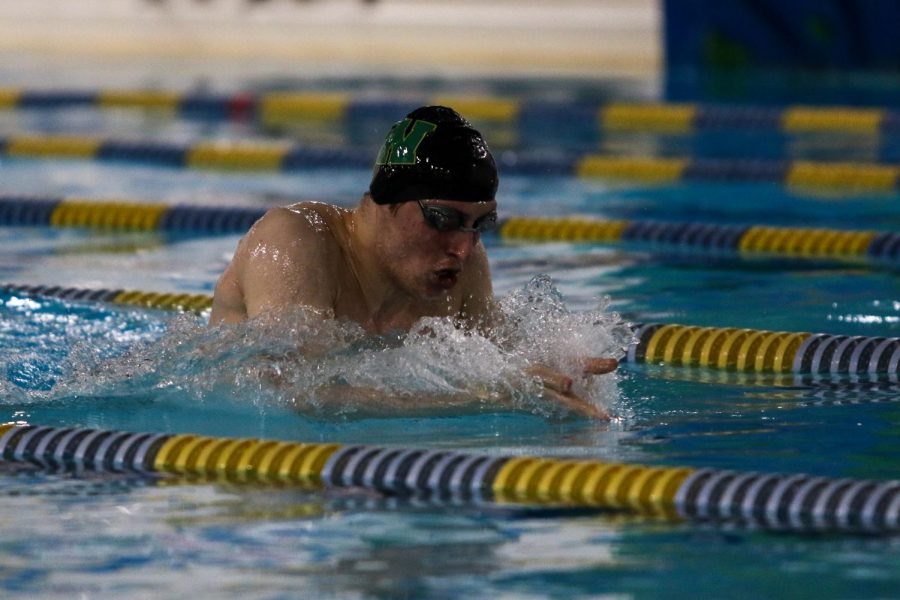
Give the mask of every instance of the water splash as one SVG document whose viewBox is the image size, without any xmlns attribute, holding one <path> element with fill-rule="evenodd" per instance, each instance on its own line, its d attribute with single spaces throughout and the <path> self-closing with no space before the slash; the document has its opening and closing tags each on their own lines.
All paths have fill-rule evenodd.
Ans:
<svg viewBox="0 0 900 600">
<path fill-rule="evenodd" d="M 497 336 L 532 364 L 543 364 L 567 374 L 578 374 L 580 360 L 586 357 L 621 357 L 635 338 L 631 327 L 616 313 L 609 310 L 610 298 L 602 298 L 595 309 L 582 312 L 571 312 L 566 306 L 562 296 L 548 275 L 538 275 L 521 289 L 512 292 L 500 300 L 500 306 L 506 322 L 498 328 Z M 576 377 L 574 390 L 581 396 L 608 407 L 606 400 L 617 398 L 618 390 L 615 377 L 595 377 Z"/>
<path fill-rule="evenodd" d="M 344 418 L 357 416 L 430 414 L 516 410 L 552 417 L 565 412 L 543 399 L 541 382 L 526 373 L 531 366 L 541 364 L 569 374 L 578 373 L 578 359 L 588 356 L 621 356 L 632 337 L 631 329 L 603 302 L 593 311 L 570 313 L 549 277 L 541 276 L 500 300 L 501 322 L 487 335 L 460 329 L 452 319 L 430 317 L 419 320 L 409 332 L 378 336 L 368 335 L 358 324 L 300 307 L 274 312 L 240 324 L 208 327 L 195 317 L 183 315 L 171 319 L 163 336 L 117 346 L 115 340 L 88 340 L 76 343 L 58 369 L 61 373 L 52 389 L 29 389 L 30 398 L 45 400 L 102 395 L 164 397 L 171 395 L 205 401 L 252 402 L 260 407 L 281 406 L 320 418 Z M 577 394 L 607 408 L 619 398 L 615 375 L 574 379 Z"/>
</svg>

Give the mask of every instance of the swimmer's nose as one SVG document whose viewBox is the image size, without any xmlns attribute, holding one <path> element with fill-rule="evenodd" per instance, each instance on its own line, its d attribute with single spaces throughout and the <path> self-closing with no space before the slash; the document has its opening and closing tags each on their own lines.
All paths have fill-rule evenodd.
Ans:
<svg viewBox="0 0 900 600">
<path fill-rule="evenodd" d="M 457 258 L 462 262 L 465 262 L 471 254 L 478 239 L 478 234 L 474 232 L 456 231 L 448 234 L 446 249 L 447 253 Z"/>
</svg>

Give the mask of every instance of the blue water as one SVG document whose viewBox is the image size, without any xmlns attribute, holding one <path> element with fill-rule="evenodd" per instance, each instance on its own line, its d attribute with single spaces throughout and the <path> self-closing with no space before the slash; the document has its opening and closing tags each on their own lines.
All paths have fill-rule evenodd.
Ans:
<svg viewBox="0 0 900 600">
<path fill-rule="evenodd" d="M 4 467 L 0 480 L 0 588 L 4 597 L 45 597 L 388 598 L 510 597 L 521 598 L 864 597 L 894 597 L 900 578 L 895 537 L 770 532 L 745 524 L 675 523 L 612 513 L 492 505 L 444 506 L 351 490 L 323 492 L 147 480 L 128 476 L 66 476 Z M 156 311 L 8 295 L 0 296 L 0 418 L 49 425 L 348 443 L 368 443 L 773 472 L 802 472 L 835 477 L 896 478 L 900 451 L 900 388 L 895 380 L 858 381 L 749 375 L 649 365 L 623 365 L 605 393 L 616 419 L 610 424 L 548 417 L 535 411 L 370 419 L 352 415 L 304 415 L 251 379 L 221 385 L 221 378 L 238 371 L 227 358 L 197 359 L 188 346 L 203 338 L 203 319 Z M 605 297 L 611 302 L 601 314 L 617 312 L 629 320 L 878 336 L 897 335 L 900 312 L 894 269 L 855 262 L 762 259 L 614 245 L 522 244 L 486 239 L 498 297 L 516 293 L 540 273 L 548 274 L 572 314 L 594 311 Z M 898 230 L 900 195 L 814 193 L 773 184 L 679 183 L 657 186 L 623 182 L 504 176 L 499 204 L 504 215 L 588 215 L 609 218 Z M 157 234 L 11 228 L 0 230 L 0 281 L 18 283 L 210 293 L 240 236 L 176 237 Z M 73 161 L 37 161 L 0 159 L 1 192 L 265 207 L 311 198 L 353 206 L 370 174 L 359 169 L 311 171 L 288 175 L 198 172 Z M 263 136 L 248 124 L 195 123 L 78 111 L 51 115 L 6 115 L 5 131 L 100 132 L 157 139 Z M 638 155 L 702 151 L 719 156 L 817 158 L 866 145 L 834 138 L 813 145 L 775 133 L 754 145 L 743 135 L 709 141 L 653 136 L 604 141 Z M 371 131 L 325 130 L 291 134 L 335 145 L 375 138 Z"/>
</svg>

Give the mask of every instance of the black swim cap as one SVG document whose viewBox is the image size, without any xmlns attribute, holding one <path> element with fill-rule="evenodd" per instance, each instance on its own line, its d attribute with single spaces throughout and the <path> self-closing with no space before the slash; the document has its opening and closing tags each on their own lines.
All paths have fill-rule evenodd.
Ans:
<svg viewBox="0 0 900 600">
<path fill-rule="evenodd" d="M 369 192 L 376 204 L 388 204 L 427 199 L 438 199 L 476 202 L 493 200 L 498 186 L 498 177 L 495 162 L 486 143 L 479 132 L 451 108 L 439 106 L 427 106 L 416 109 L 392 127 L 377 157 Z"/>
</svg>

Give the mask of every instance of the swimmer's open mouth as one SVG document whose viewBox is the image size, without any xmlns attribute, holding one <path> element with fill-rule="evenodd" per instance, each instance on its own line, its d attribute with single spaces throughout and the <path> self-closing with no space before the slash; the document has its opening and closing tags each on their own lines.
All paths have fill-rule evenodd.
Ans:
<svg viewBox="0 0 900 600">
<path fill-rule="evenodd" d="M 459 274 L 459 269 L 446 268 L 448 269 L 441 269 L 434 272 L 435 278 L 438 285 L 443 288 L 448 289 L 456 284 Z"/>
</svg>

